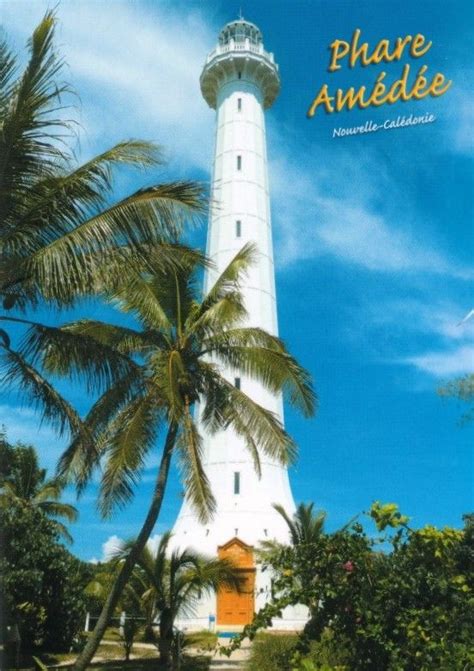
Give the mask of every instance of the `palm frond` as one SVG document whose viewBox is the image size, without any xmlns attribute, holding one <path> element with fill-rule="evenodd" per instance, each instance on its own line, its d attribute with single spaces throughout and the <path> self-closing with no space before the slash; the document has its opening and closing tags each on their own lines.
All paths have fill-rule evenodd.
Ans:
<svg viewBox="0 0 474 671">
<path fill-rule="evenodd" d="M 257 253 L 257 247 L 252 243 L 247 243 L 233 258 L 226 267 L 220 274 L 213 285 L 208 291 L 201 304 L 201 308 L 195 319 L 195 327 L 200 324 L 201 318 L 204 322 L 206 312 L 213 306 L 229 294 L 234 294 L 234 298 L 237 304 L 239 296 L 235 293 L 239 286 L 239 282 L 251 266 L 255 261 Z"/>
<path fill-rule="evenodd" d="M 80 436 L 71 443 L 62 455 L 58 463 L 57 470 L 58 477 L 67 479 L 75 484 L 78 494 L 82 492 L 89 480 L 93 472 L 98 466 L 106 448 L 106 428 L 131 400 L 144 396 L 145 390 L 142 377 L 138 376 L 136 368 L 132 368 L 124 377 L 109 388 L 93 405 L 86 416 L 84 422 L 93 440 L 83 441 Z"/>
<path fill-rule="evenodd" d="M 112 302 L 124 312 L 131 313 L 135 313 L 146 328 L 152 328 L 157 331 L 165 331 L 165 333 L 171 329 L 171 323 L 168 316 L 153 290 L 150 279 L 137 274 L 134 274 L 129 277 L 127 282 L 115 290 L 111 296 Z"/>
<path fill-rule="evenodd" d="M 72 544 L 73 542 L 73 538 L 66 526 L 62 523 L 57 520 L 54 520 L 54 526 L 57 532 L 68 544 Z"/>
<path fill-rule="evenodd" d="M 140 472 L 147 454 L 153 445 L 158 430 L 157 401 L 151 393 L 133 400 L 118 413 L 106 433 L 106 459 L 103 469 L 99 502 L 99 509 L 104 517 L 109 517 L 116 506 L 121 507 L 130 500 L 133 494 L 133 489 L 139 479 Z"/>
<path fill-rule="evenodd" d="M 265 454 L 283 464 L 290 464 L 296 459 L 297 448 L 294 442 L 284 429 L 279 419 L 270 411 L 264 408 L 209 367 L 202 366 L 202 372 L 206 382 L 206 389 L 209 400 L 203 399 L 204 405 L 202 417 L 205 424 L 211 431 L 224 430 L 230 426 L 245 440 L 249 434 L 255 445 Z M 211 404 L 220 399 L 220 407 L 216 408 Z"/>
<path fill-rule="evenodd" d="M 189 317 L 189 321 L 187 325 L 189 332 L 205 337 L 210 334 L 214 334 L 228 328 L 233 328 L 237 324 L 243 322 L 248 315 L 241 292 L 237 290 L 228 290 L 223 296 L 211 303 L 203 313 L 200 305 Z"/>
<path fill-rule="evenodd" d="M 326 514 L 323 510 L 313 514 L 313 503 L 308 504 L 301 503 L 291 518 L 280 504 L 273 504 L 274 509 L 283 517 L 288 527 L 293 546 L 317 544 L 319 541 L 323 532 Z"/>
<path fill-rule="evenodd" d="M 40 324 L 34 324 L 25 335 L 20 347 L 20 353 L 34 365 L 40 365 L 45 371 L 54 375 L 65 376 L 72 380 L 78 380 L 85 383 L 89 393 L 100 393 L 122 378 L 132 369 L 136 367 L 133 361 L 121 353 L 118 349 L 103 342 L 98 341 L 82 332 L 76 333 L 73 324 L 59 328 L 47 326 Z"/>
<path fill-rule="evenodd" d="M 190 220 L 200 212 L 202 196 L 198 187 L 191 183 L 176 183 L 156 186 L 141 190 L 75 226 L 73 230 L 58 237 L 28 256 L 21 265 L 20 271 L 22 275 L 33 280 L 45 299 L 61 301 L 67 292 L 83 290 L 84 274 L 88 270 L 87 265 L 96 249 L 109 250 L 115 247 L 118 239 L 124 244 L 136 245 L 146 243 L 158 244 L 168 241 L 174 241 L 181 231 L 185 222 Z M 65 278 L 68 278 L 69 286 L 64 288 Z"/>
<path fill-rule="evenodd" d="M 60 435 L 69 432 L 72 436 L 81 435 L 84 441 L 88 441 L 90 437 L 86 428 L 75 410 L 54 388 L 47 380 L 18 353 L 5 347 L 0 349 L 3 354 L 0 364 L 4 370 L 1 378 L 3 385 L 12 387 L 19 391 L 26 400 L 40 412 L 42 421 L 46 421 L 55 428 Z"/>
<path fill-rule="evenodd" d="M 13 91 L 12 82 L 15 72 L 17 64 L 16 59 L 9 47 L 6 41 L 2 39 L 0 42 L 0 127 L 3 127 L 3 121 L 7 115 L 8 109 Z"/>
<path fill-rule="evenodd" d="M 307 417 L 312 416 L 315 409 L 316 397 L 312 384 L 310 375 L 287 351 L 282 341 L 259 328 L 241 328 L 239 329 L 230 329 L 207 338 L 203 342 L 205 351 L 216 356 L 223 363 L 259 381 L 268 389 L 274 393 L 283 392 L 289 399 L 292 405 L 296 407 Z"/>
<path fill-rule="evenodd" d="M 177 447 L 181 457 L 180 464 L 185 486 L 186 496 L 195 509 L 199 520 L 203 523 L 211 519 L 216 507 L 216 503 L 212 493 L 208 479 L 202 463 L 202 440 L 189 412 L 183 418 L 181 430 L 177 443 Z"/>
<path fill-rule="evenodd" d="M 62 62 L 55 54 L 52 44 L 55 20 L 53 12 L 48 11 L 34 32 L 29 44 L 30 58 L 23 75 L 15 87 L 12 104 L 3 120 L 0 144 L 0 211 L 4 214 L 23 190 L 26 184 L 37 178 L 38 173 L 51 174 L 54 169 L 57 161 L 67 159 L 64 150 L 59 148 L 60 130 L 68 129 L 68 123 L 52 116 L 60 103 L 61 96 L 68 88 L 64 85 L 58 85 L 55 79 L 62 66 Z"/>
<path fill-rule="evenodd" d="M 288 527 L 293 544 L 293 545 L 297 545 L 299 540 L 297 531 L 296 526 L 294 520 L 287 513 L 284 508 L 281 504 L 273 504 L 273 508 L 282 516 L 285 521 Z"/>
<path fill-rule="evenodd" d="M 54 478 L 43 482 L 42 484 L 35 487 L 34 498 L 35 502 L 38 503 L 43 501 L 52 500 L 56 501 L 59 500 L 63 492 L 65 486 L 65 482 L 58 478 Z"/>
<path fill-rule="evenodd" d="M 66 518 L 70 522 L 75 522 L 78 517 L 78 510 L 72 505 L 55 501 L 41 501 L 37 503 L 38 507 L 47 515 L 53 517 L 59 517 Z"/>
<path fill-rule="evenodd" d="M 164 342 L 159 338 L 159 334 L 152 332 L 141 332 L 131 328 L 107 323 L 96 320 L 83 319 L 63 325 L 60 329 L 62 333 L 78 336 L 90 345 L 94 344 L 100 350 L 110 351 L 116 354 L 127 355 L 139 353 L 145 351 L 154 345 L 160 345 Z M 133 367 L 129 359 L 125 359 L 121 356 L 121 360 L 128 361 L 128 367 L 130 371 Z"/>
<path fill-rule="evenodd" d="M 56 239 L 59 234 L 65 234 L 77 226 L 84 218 L 88 218 L 94 210 L 105 205 L 112 186 L 112 169 L 120 164 L 143 168 L 161 163 L 161 148 L 151 143 L 135 140 L 129 140 L 118 144 L 80 166 L 71 172 L 66 172 L 58 165 L 58 174 L 49 175 L 36 183 L 34 189 L 29 190 L 27 200 L 15 209 L 14 223 L 4 238 L 5 249 L 10 255 L 21 251 L 28 253 L 34 251 Z"/>
</svg>

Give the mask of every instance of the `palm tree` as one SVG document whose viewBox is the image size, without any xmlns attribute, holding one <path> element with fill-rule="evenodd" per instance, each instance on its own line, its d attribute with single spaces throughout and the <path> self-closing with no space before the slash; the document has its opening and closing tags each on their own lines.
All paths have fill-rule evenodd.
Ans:
<svg viewBox="0 0 474 671">
<path fill-rule="evenodd" d="M 139 256 L 141 264 L 145 255 L 164 268 L 178 265 L 184 250 L 175 241 L 185 221 L 203 212 L 204 201 L 202 189 L 194 183 L 178 182 L 149 186 L 114 202 L 112 198 L 112 172 L 119 166 L 144 169 L 163 163 L 160 148 L 150 143 L 136 140 L 123 141 L 79 166 L 76 162 L 71 144 L 74 134 L 74 124 L 66 118 L 64 99 L 71 91 L 60 79 L 63 64 L 53 47 L 55 16 L 49 10 L 34 32 L 29 43 L 29 60 L 22 74 L 17 77 L 17 60 L 4 41 L 0 41 L 0 296 L 5 312 L 0 315 L 0 321 L 22 323 L 22 319 L 9 313 L 14 307 L 21 312 L 45 303 L 57 307 L 71 306 L 80 295 L 100 292 L 113 285 L 126 263 L 129 268 Z M 0 329 L 0 355 L 7 382 L 15 384 L 61 432 L 69 429 L 73 435 L 83 428 L 77 413 L 40 374 L 12 348 L 10 336 L 5 329 Z"/>
<path fill-rule="evenodd" d="M 314 503 L 300 503 L 292 517 L 291 518 L 281 505 L 277 504 L 273 506 L 286 522 L 290 535 L 290 547 L 286 546 L 275 541 L 263 541 L 260 545 L 259 555 L 262 561 L 271 566 L 274 560 L 288 555 L 288 550 L 294 557 L 305 558 L 302 582 L 309 583 L 319 578 L 314 572 L 313 558 L 318 550 L 325 541 L 326 537 L 324 530 L 326 515 L 324 511 L 313 512 Z M 304 628 L 305 634 L 311 638 L 320 633 L 321 627 L 318 617 L 320 604 L 318 600 L 307 603 L 310 613 L 310 617 Z"/>
<path fill-rule="evenodd" d="M 300 503 L 292 517 L 290 517 L 281 504 L 273 504 L 274 509 L 281 515 L 287 524 L 290 536 L 291 547 L 295 548 L 302 547 L 308 547 L 318 544 L 324 532 L 324 526 L 326 514 L 323 510 L 313 514 L 314 503 Z M 260 543 L 259 551 L 259 555 L 263 561 L 271 561 L 273 555 L 277 555 L 287 546 L 274 540 L 265 540 Z"/>
<path fill-rule="evenodd" d="M 326 514 L 323 510 L 313 514 L 314 503 L 300 503 L 291 519 L 282 506 L 278 504 L 274 505 L 275 510 L 281 515 L 287 524 L 290 533 L 291 543 L 294 547 L 305 545 L 317 544 L 324 530 L 324 523 L 326 518 Z"/>
<path fill-rule="evenodd" d="M 308 416 L 314 412 L 315 397 L 308 374 L 287 351 L 282 341 L 258 328 L 241 327 L 246 312 L 238 283 L 255 256 L 253 246 L 246 246 L 235 256 L 207 294 L 201 299 L 199 288 L 200 263 L 191 257 L 180 271 L 166 272 L 157 264 L 150 273 L 150 262 L 142 274 L 131 268 L 123 282 L 111 295 L 111 300 L 138 321 L 138 328 L 124 327 L 88 320 L 68 324 L 56 331 L 33 326 L 25 339 L 24 354 L 51 373 L 66 373 L 81 376 L 88 385 L 93 385 L 98 371 L 108 364 L 107 356 L 127 358 L 128 364 L 121 377 L 94 404 L 85 421 L 94 440 L 85 442 L 80 434 L 63 455 L 60 465 L 60 475 L 69 475 L 82 489 L 100 463 L 102 471 L 99 504 L 104 515 L 110 515 L 116 507 L 125 505 L 132 496 L 141 468 L 160 435 L 164 436 L 161 458 L 151 504 L 140 532 L 123 565 L 94 630 L 75 666 L 76 670 L 84 670 L 95 652 L 120 596 L 158 518 L 173 453 L 179 455 L 188 496 L 204 520 L 213 515 L 214 501 L 201 460 L 201 438 L 191 411 L 199 400 L 201 407 L 201 420 L 208 431 L 214 432 L 231 428 L 243 438 L 254 459 L 256 470 L 260 470 L 260 451 L 287 464 L 296 455 L 295 445 L 277 418 L 228 381 L 221 373 L 222 364 L 260 380 L 265 387 L 275 393 L 283 392 L 294 406 Z M 88 343 L 87 352 L 71 345 L 79 338 Z"/>
<path fill-rule="evenodd" d="M 159 644 L 160 658 L 165 665 L 170 666 L 174 623 L 177 616 L 190 613 L 203 592 L 217 591 L 221 587 L 227 586 L 239 590 L 241 581 L 238 571 L 229 561 L 206 557 L 188 548 L 183 550 L 174 550 L 168 558 L 168 549 L 171 533 L 167 532 L 162 537 L 155 554 L 146 546 L 139 557 L 135 571 L 144 588 L 141 597 L 143 603 L 152 614 L 152 622 L 159 616 L 160 628 Z M 130 542 L 122 550 L 120 555 L 125 558 L 135 543 Z"/>
<path fill-rule="evenodd" d="M 65 482 L 58 478 L 46 479 L 46 470 L 39 468 L 37 455 L 34 446 L 18 445 L 7 450 L 3 445 L 2 455 L 8 464 L 3 464 L 2 469 L 8 468 L 8 474 L 0 479 L 0 505 L 18 504 L 37 508 L 54 521 L 54 525 L 59 534 L 68 542 L 72 542 L 72 538 L 64 524 L 56 518 L 64 518 L 70 522 L 76 521 L 78 514 L 77 509 L 73 506 L 60 501 Z"/>
</svg>

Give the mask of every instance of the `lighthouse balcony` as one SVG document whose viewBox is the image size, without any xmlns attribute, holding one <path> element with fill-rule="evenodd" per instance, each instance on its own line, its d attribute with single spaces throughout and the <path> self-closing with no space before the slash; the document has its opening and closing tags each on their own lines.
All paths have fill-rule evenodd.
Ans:
<svg viewBox="0 0 474 671">
<path fill-rule="evenodd" d="M 208 56 L 200 78 L 201 90 L 203 96 L 210 107 L 216 108 L 219 89 L 231 81 L 235 83 L 236 90 L 242 90 L 245 85 L 254 85 L 261 91 L 264 109 L 270 107 L 279 93 L 280 85 L 278 66 L 275 62 L 273 54 L 265 51 L 261 43 L 254 44 L 248 39 L 240 41 L 231 39 L 228 43 L 218 45 Z"/>
<path fill-rule="evenodd" d="M 243 41 L 236 41 L 231 39 L 228 44 L 218 45 L 214 50 L 210 52 L 206 60 L 206 65 L 212 61 L 216 57 L 233 52 L 240 52 L 238 53 L 246 52 L 263 56 L 271 62 L 278 70 L 278 67 L 274 59 L 274 54 L 265 50 L 262 43 L 258 44 L 254 44 L 247 38 Z"/>
</svg>

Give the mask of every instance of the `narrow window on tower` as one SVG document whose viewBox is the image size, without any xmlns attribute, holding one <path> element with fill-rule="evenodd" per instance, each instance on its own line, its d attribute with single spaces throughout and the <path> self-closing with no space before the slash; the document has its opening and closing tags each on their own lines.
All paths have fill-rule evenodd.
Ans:
<svg viewBox="0 0 474 671">
<path fill-rule="evenodd" d="M 239 154 L 237 157 L 237 170 L 240 171 L 242 167 L 242 158 Z"/>
<path fill-rule="evenodd" d="M 241 220 L 237 220 L 236 223 L 236 237 L 239 238 L 241 237 Z"/>
<path fill-rule="evenodd" d="M 242 100 L 243 99 L 239 98 L 237 100 L 237 108 L 239 112 L 242 110 Z"/>
<path fill-rule="evenodd" d="M 241 79 L 241 72 L 238 72 L 238 79 Z"/>
<path fill-rule="evenodd" d="M 241 388 L 241 381 L 240 377 L 236 377 L 234 380 L 234 385 L 236 389 L 240 390 Z"/>
<path fill-rule="evenodd" d="M 240 472 L 234 472 L 234 494 L 236 495 L 240 494 Z"/>
</svg>

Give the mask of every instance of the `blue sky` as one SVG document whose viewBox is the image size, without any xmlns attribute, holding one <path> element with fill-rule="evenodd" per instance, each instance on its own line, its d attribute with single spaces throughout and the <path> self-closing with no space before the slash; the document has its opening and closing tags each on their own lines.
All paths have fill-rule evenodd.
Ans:
<svg viewBox="0 0 474 671">
<path fill-rule="evenodd" d="M 199 92 L 199 71 L 223 24 L 237 16 L 239 9 L 262 29 L 266 49 L 275 53 L 282 77 L 282 92 L 267 116 L 267 129 L 280 329 L 291 350 L 313 374 L 320 399 L 318 418 L 307 422 L 287 410 L 286 425 L 300 446 L 300 459 L 290 474 L 296 501 L 311 501 L 328 512 L 330 529 L 340 525 L 376 499 L 396 501 L 417 527 L 426 523 L 459 525 L 461 514 L 473 508 L 473 428 L 456 425 L 463 408 L 440 400 L 435 391 L 443 381 L 474 370 L 474 320 L 462 326 L 456 325 L 473 306 L 472 160 L 473 156 L 471 35 L 472 2 L 357 1 L 159 2 L 59 2 L 57 43 L 67 62 L 66 77 L 81 95 L 75 111 L 83 127 L 76 153 L 82 160 L 127 137 L 153 139 L 163 144 L 169 160 L 166 168 L 144 178 L 123 174 L 117 181 L 117 194 L 150 182 L 182 177 L 208 181 L 213 148 L 214 111 L 208 109 Z M 398 77 L 407 61 L 415 72 L 425 63 L 429 73 L 443 72 L 454 84 L 443 97 L 328 115 L 321 110 L 310 120 L 305 114 L 319 87 L 370 86 L 383 68 L 389 81 Z M 153 464 L 144 473 L 133 503 L 104 524 L 94 512 L 95 484 L 87 490 L 80 503 L 80 521 L 73 527 L 74 551 L 84 559 L 100 558 L 114 536 L 127 537 L 136 532 L 150 493 Z M 327 72 L 330 43 L 336 38 L 349 40 L 356 27 L 372 46 L 382 39 L 421 33 L 434 42 L 429 52 L 417 61 L 403 57 L 400 62 Z M 10 439 L 30 441 L 38 445 L 43 463 L 52 468 L 64 445 L 46 426 L 38 430 L 37 417 L 13 396 L 0 391 L 0 422 L 5 424 Z M 0 12 L 12 45 L 20 49 L 48 6 L 47 2 L 2 1 Z M 333 129 L 392 119 L 409 114 L 435 114 L 435 123 L 344 138 L 333 138 Z M 179 478 L 174 472 L 156 533 L 171 526 L 181 504 Z M 111 313 L 96 304 L 85 304 L 76 314 L 105 317 Z M 82 390 L 61 386 L 83 412 L 88 408 Z M 194 243 L 204 245 L 205 228 L 194 235 Z"/>
</svg>

